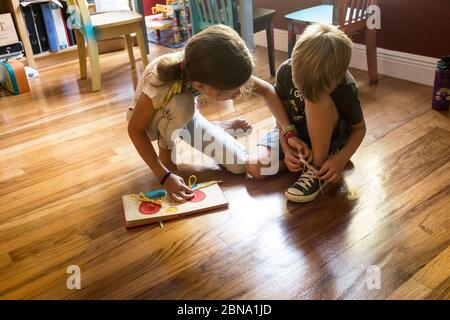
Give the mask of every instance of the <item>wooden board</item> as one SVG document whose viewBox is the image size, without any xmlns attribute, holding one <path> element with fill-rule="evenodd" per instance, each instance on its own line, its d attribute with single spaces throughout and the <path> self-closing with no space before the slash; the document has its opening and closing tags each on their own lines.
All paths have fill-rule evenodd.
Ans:
<svg viewBox="0 0 450 320">
<path fill-rule="evenodd" d="M 219 185 L 215 184 L 201 189 L 193 190 L 196 194 L 193 200 L 182 203 L 176 203 L 170 202 L 166 195 L 162 200 L 162 206 L 158 210 L 156 205 L 153 206 L 155 213 L 143 213 L 141 208 L 144 204 L 140 201 L 133 199 L 131 195 L 126 195 L 122 197 L 126 227 L 129 228 L 154 223 L 161 221 L 178 218 L 187 215 L 225 207 L 228 207 L 228 202 Z M 151 204 L 149 212 L 151 212 L 152 205 Z"/>
</svg>

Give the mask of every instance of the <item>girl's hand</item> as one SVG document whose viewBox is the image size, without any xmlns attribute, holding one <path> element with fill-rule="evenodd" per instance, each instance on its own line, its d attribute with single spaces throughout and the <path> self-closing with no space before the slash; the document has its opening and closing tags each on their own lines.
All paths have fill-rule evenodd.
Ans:
<svg viewBox="0 0 450 320">
<path fill-rule="evenodd" d="M 306 143 L 299 138 L 297 137 L 292 137 L 288 139 L 288 145 L 302 155 L 305 160 L 309 163 L 312 159 L 313 158 L 313 154 Z"/>
<path fill-rule="evenodd" d="M 173 202 L 177 202 L 181 203 L 191 199 L 195 196 L 194 195 L 193 190 L 186 185 L 182 177 L 172 173 L 166 180 L 164 183 L 164 188 L 167 190 L 169 199 L 173 201 Z"/>
<path fill-rule="evenodd" d="M 319 172 L 319 179 L 331 183 L 336 183 L 341 179 L 343 170 L 344 170 L 347 161 L 343 161 L 337 154 L 329 158 L 322 166 Z"/>
</svg>

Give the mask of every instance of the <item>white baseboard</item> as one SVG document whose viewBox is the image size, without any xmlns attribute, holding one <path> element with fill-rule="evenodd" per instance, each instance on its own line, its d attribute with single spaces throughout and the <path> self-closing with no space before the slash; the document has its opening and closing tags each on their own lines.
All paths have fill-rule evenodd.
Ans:
<svg viewBox="0 0 450 320">
<path fill-rule="evenodd" d="M 435 73 L 435 67 L 439 59 L 379 48 L 377 49 L 378 63 L 378 71 L 380 74 L 409 81 L 426 85 L 433 86 Z M 354 68 L 367 71 L 366 49 L 365 45 L 358 44 L 354 44 L 352 59 L 350 66 Z M 274 29 L 274 41 L 275 49 L 280 51 L 287 52 L 288 48 L 288 31 L 280 29 Z M 262 31 L 255 34 L 254 39 L 254 43 L 260 46 L 267 47 L 267 43 L 265 31 Z"/>
<path fill-rule="evenodd" d="M 274 28 L 274 42 L 275 50 L 286 52 L 288 51 L 288 33 L 286 30 L 278 29 Z M 254 34 L 254 44 L 260 46 L 267 47 L 267 41 L 266 34 L 265 30 L 260 32 Z"/>
</svg>

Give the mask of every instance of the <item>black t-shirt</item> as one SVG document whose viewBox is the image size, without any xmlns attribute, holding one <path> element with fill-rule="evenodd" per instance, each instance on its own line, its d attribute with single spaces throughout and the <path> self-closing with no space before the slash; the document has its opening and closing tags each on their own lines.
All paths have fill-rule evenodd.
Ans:
<svg viewBox="0 0 450 320">
<path fill-rule="evenodd" d="M 287 59 L 278 69 L 275 90 L 285 106 L 290 120 L 296 127 L 304 126 L 306 122 L 305 109 L 305 100 L 300 90 L 296 89 L 293 83 L 292 74 L 291 59 Z M 356 84 L 354 79 L 351 74 L 347 71 L 342 81 L 331 94 L 331 96 L 335 104 L 340 117 L 343 120 L 349 125 L 353 125 L 357 124 L 363 120 L 363 116 L 362 112 Z"/>
</svg>

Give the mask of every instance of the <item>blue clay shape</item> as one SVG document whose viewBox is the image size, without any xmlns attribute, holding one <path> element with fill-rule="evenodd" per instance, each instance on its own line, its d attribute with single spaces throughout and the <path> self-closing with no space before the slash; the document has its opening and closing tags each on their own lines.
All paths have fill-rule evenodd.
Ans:
<svg viewBox="0 0 450 320">
<path fill-rule="evenodd" d="M 151 199 L 160 199 L 164 197 L 167 193 L 166 190 L 162 189 L 157 189 L 159 190 L 156 190 L 144 193 L 145 196 Z"/>
</svg>

